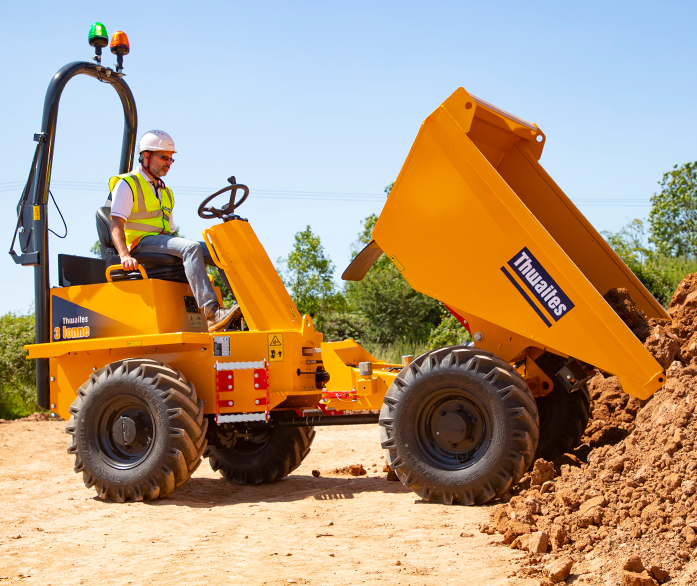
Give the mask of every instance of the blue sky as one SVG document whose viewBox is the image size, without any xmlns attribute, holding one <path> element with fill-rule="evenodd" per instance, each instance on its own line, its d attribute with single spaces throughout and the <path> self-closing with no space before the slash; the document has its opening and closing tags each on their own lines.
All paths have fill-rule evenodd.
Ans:
<svg viewBox="0 0 697 586">
<path fill-rule="evenodd" d="M 5 5 L 0 27 L 4 48 L 0 69 L 3 79 L 0 195 L 5 209 L 0 221 L 8 249 L 15 221 L 14 209 L 29 170 L 47 86 L 53 74 L 67 62 L 92 59 L 93 51 L 85 40 L 92 21 L 103 21 L 110 34 L 121 29 L 129 35 L 132 53 L 125 58 L 126 78 L 137 100 L 140 133 L 153 127 L 172 133 L 179 152 L 166 182 L 175 189 L 177 221 L 186 237 L 198 239 L 208 223 L 195 215 L 202 196 L 223 186 L 229 174 L 250 187 L 251 197 L 239 212 L 248 217 L 273 261 L 289 252 L 296 232 L 311 224 L 341 274 L 364 217 L 381 209 L 384 189 L 397 175 L 424 118 L 459 86 L 502 108 L 539 125 L 548 137 L 541 163 L 598 230 L 617 230 L 633 218 L 645 218 L 658 181 L 673 165 L 695 160 L 695 70 L 697 42 L 694 32 L 697 4 L 685 2 L 349 2 L 172 2 L 143 3 L 38 2 Z M 50 238 L 54 285 L 56 253 L 86 255 L 96 239 L 94 212 L 107 196 L 107 179 L 118 171 L 123 119 L 117 94 L 110 88 L 84 76 L 70 81 L 62 97 L 51 188 L 68 223 L 68 239 Z M 0 257 L 0 302 L 4 310 L 27 311 L 33 300 L 33 271 L 15 266 L 7 254 Z M 50 226 L 62 234 L 60 218 L 50 209 Z M 110 65 L 115 59 L 108 53 L 103 62 Z"/>
</svg>

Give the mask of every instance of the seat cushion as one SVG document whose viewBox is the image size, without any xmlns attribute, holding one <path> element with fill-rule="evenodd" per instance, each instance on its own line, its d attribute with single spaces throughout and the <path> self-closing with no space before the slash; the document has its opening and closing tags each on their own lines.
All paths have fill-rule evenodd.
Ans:
<svg viewBox="0 0 697 586">
<path fill-rule="evenodd" d="M 161 266 L 183 265 L 182 259 L 173 255 L 154 253 L 136 253 L 131 255 L 141 264 L 147 268 L 150 266 L 153 267 L 163 265 Z M 120 258 L 114 254 L 109 260 L 109 265 L 120 264 Z"/>
</svg>

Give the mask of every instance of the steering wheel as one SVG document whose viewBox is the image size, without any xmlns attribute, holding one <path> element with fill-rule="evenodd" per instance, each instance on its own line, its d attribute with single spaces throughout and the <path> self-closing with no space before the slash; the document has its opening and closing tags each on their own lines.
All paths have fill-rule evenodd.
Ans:
<svg viewBox="0 0 697 586">
<path fill-rule="evenodd" d="M 198 215 L 202 218 L 206 219 L 217 218 L 227 221 L 239 218 L 233 213 L 236 208 L 240 207 L 247 198 L 249 194 L 249 188 L 245 185 L 236 183 L 236 178 L 233 176 L 228 178 L 229 185 L 209 196 L 201 203 L 198 209 Z M 214 207 L 205 207 L 212 199 L 230 190 L 230 200 L 219 209 Z M 237 201 L 237 194 L 238 190 L 243 191 L 243 195 Z"/>
</svg>

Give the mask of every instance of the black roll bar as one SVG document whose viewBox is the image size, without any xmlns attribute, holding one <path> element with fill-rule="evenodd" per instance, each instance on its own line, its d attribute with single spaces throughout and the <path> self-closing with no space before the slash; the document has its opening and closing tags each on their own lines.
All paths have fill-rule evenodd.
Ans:
<svg viewBox="0 0 697 586">
<path fill-rule="evenodd" d="M 124 125 L 119 174 L 128 173 L 133 166 L 137 127 L 137 112 L 134 97 L 123 76 L 100 64 L 88 62 L 73 62 L 62 67 L 54 76 L 49 84 L 45 98 L 41 131 L 33 137 L 38 143 L 28 181 L 17 208 L 18 221 L 10 253 L 17 264 L 34 267 L 35 299 L 35 343 L 49 343 L 51 339 L 49 279 L 47 206 L 58 113 L 61 94 L 69 80 L 78 75 L 84 74 L 111 85 L 120 97 L 124 113 Z M 50 409 L 49 359 L 36 359 L 36 380 L 37 404 L 43 408 Z M 14 253 L 15 238 L 19 232 L 21 255 Z"/>
</svg>

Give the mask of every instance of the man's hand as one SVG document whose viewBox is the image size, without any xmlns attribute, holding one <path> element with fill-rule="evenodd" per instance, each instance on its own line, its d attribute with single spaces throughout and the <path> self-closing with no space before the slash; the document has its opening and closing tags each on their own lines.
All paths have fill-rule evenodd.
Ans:
<svg viewBox="0 0 697 586">
<path fill-rule="evenodd" d="M 129 255 L 120 256 L 121 264 L 126 271 L 130 271 L 137 270 L 138 266 L 138 261 L 134 258 Z"/>
<path fill-rule="evenodd" d="M 126 271 L 138 270 L 138 261 L 132 257 L 126 245 L 124 227 L 126 220 L 114 215 L 111 219 L 110 234 L 111 232 L 112 241 L 120 258 L 121 264 Z"/>
</svg>

